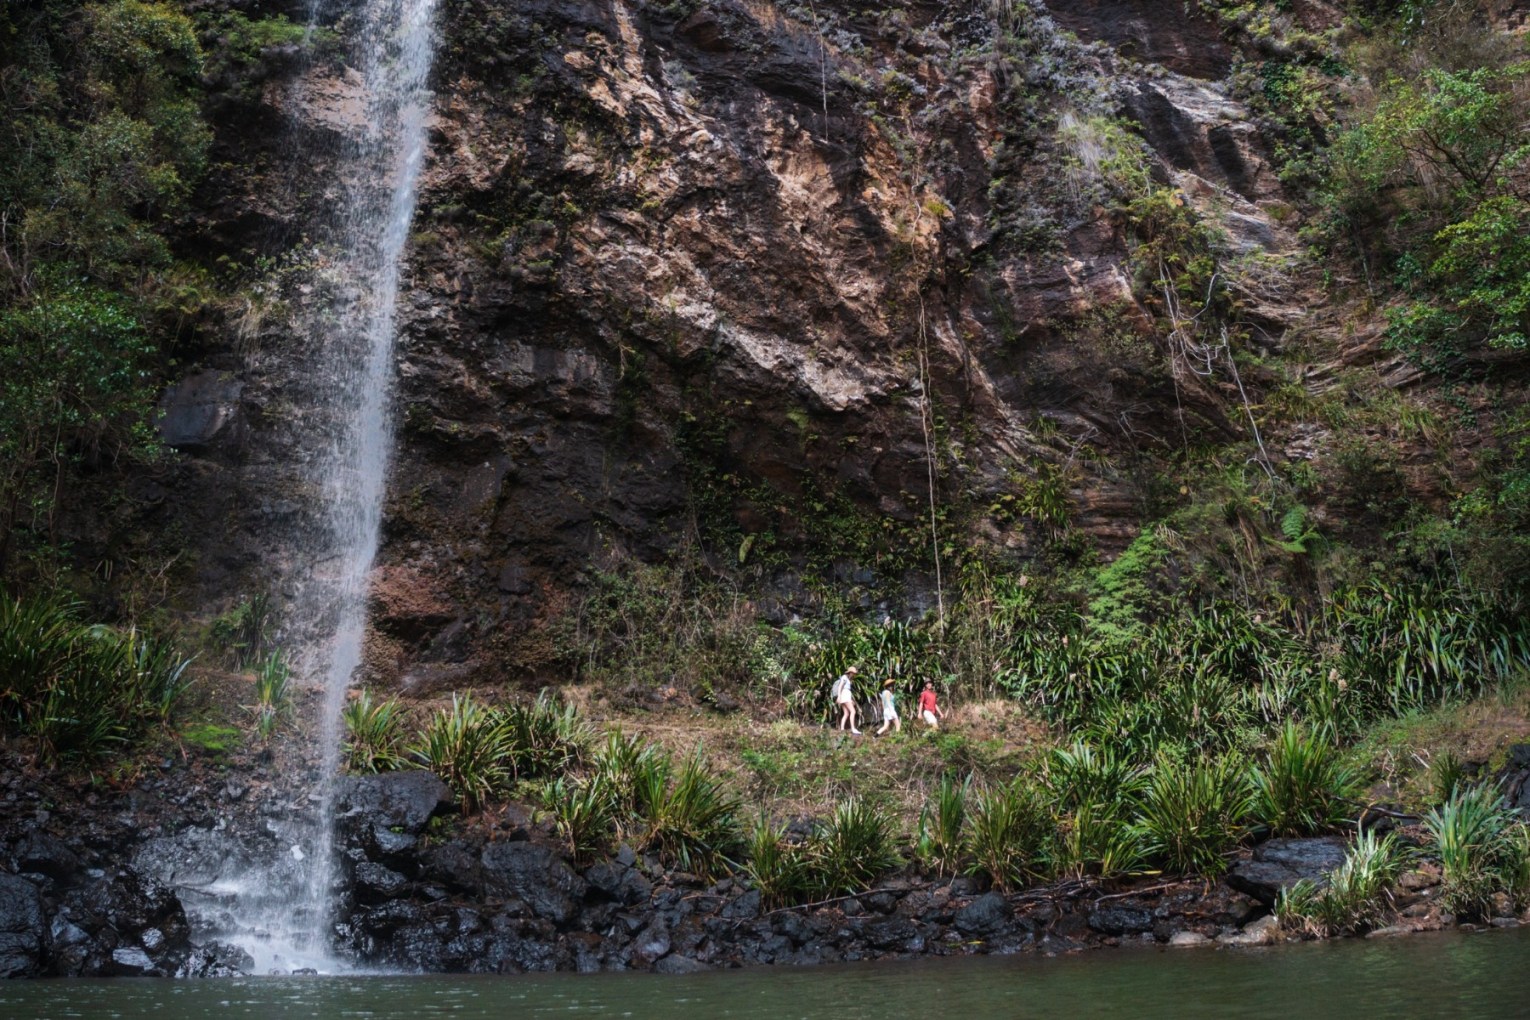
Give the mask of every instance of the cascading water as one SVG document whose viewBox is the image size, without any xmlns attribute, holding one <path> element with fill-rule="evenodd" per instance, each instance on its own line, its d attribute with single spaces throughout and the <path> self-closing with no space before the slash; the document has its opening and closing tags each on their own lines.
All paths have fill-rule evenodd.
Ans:
<svg viewBox="0 0 1530 1020">
<path fill-rule="evenodd" d="M 332 251 L 317 273 L 328 298 L 310 319 L 301 385 L 303 410 L 319 437 L 307 466 L 307 488 L 318 507 L 300 540 L 287 643 L 294 652 L 296 673 L 323 692 L 315 733 L 323 753 L 317 787 L 300 800 L 297 816 L 280 824 L 281 859 L 260 864 L 221 890 L 223 905 L 211 934 L 249 950 L 259 972 L 303 968 L 335 970 L 329 939 L 336 872 L 332 803 L 340 762 L 340 720 L 348 686 L 362 659 L 369 574 L 378 545 L 381 504 L 393 435 L 390 420 L 396 306 L 400 282 L 400 258 L 408 236 L 425 148 L 436 0 L 363 0 L 338 23 L 351 37 L 350 78 L 357 88 L 357 128 L 334 155 L 339 194 L 334 209 Z"/>
</svg>

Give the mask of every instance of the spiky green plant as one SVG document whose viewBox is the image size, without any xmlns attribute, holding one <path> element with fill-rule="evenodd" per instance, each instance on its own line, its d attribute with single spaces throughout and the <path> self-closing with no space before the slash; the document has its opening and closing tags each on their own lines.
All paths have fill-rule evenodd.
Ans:
<svg viewBox="0 0 1530 1020">
<path fill-rule="evenodd" d="M 1283 928 L 1310 935 L 1323 937 L 1373 928 L 1384 921 L 1390 908 L 1389 892 L 1408 858 L 1393 832 L 1379 838 L 1373 830 L 1359 834 L 1342 864 L 1329 875 L 1325 886 L 1305 879 L 1282 891 L 1276 903 L 1275 913 Z"/>
<path fill-rule="evenodd" d="M 598 774 L 581 780 L 559 777 L 544 787 L 542 795 L 544 805 L 552 814 L 556 828 L 576 862 L 585 863 L 608 845 L 614 821 L 611 787 Z"/>
<path fill-rule="evenodd" d="M 954 874 L 960 867 L 968 800 L 973 780 L 970 774 L 960 782 L 948 774 L 943 776 L 935 791 L 933 803 L 927 803 L 921 812 L 919 835 L 916 842 L 920 858 L 926 866 L 939 873 Z"/>
<path fill-rule="evenodd" d="M 762 816 L 750 831 L 747 841 L 747 860 L 744 870 L 768 907 L 784 906 L 806 899 L 811 893 L 813 886 L 806 846 L 788 841 L 786 825 L 772 824 L 768 818 Z"/>
<path fill-rule="evenodd" d="M 76 604 L 50 597 L 14 598 L 0 596 L 0 728 L 35 736 L 40 756 L 51 761 L 92 759 L 145 733 L 152 725 L 168 723 L 190 682 L 189 661 L 170 643 L 133 626 L 125 629 L 79 623 Z"/>
<path fill-rule="evenodd" d="M 828 895 L 861 892 L 884 873 L 900 865 L 902 861 L 893 844 L 892 823 L 890 816 L 873 804 L 858 798 L 852 798 L 839 804 L 829 821 L 816 832 L 811 843 L 811 866 L 818 889 Z"/>
<path fill-rule="evenodd" d="M 1215 877 L 1227 868 L 1228 859 L 1247 831 L 1246 822 L 1253 800 L 1243 763 L 1231 755 L 1216 760 L 1181 763 L 1160 759 L 1139 799 L 1137 827 L 1142 836 L 1146 853 L 1169 870 Z"/>
<path fill-rule="evenodd" d="M 1142 834 L 1111 806 L 1084 802 L 1057 821 L 1057 836 L 1052 845 L 1050 870 L 1058 877 L 1081 878 L 1088 876 L 1110 878 L 1134 872 L 1141 867 L 1147 855 Z"/>
<path fill-rule="evenodd" d="M 1254 793 L 1252 811 L 1255 821 L 1277 836 L 1309 835 L 1333 828 L 1348 816 L 1347 802 L 1354 794 L 1359 784 L 1359 776 L 1342 761 L 1337 751 L 1321 732 L 1309 733 L 1288 720 L 1279 732 L 1264 761 L 1252 774 Z"/>
<path fill-rule="evenodd" d="M 512 705 L 500 711 L 500 721 L 510 753 L 510 760 L 516 774 L 527 777 L 553 775 L 582 761 L 593 741 L 593 732 L 572 704 L 559 704 L 550 692 L 543 690 L 531 705 Z"/>
<path fill-rule="evenodd" d="M 235 669 L 243 669 L 258 665 L 268 654 L 274 614 L 269 595 L 259 592 L 251 597 L 243 598 L 232 608 L 211 622 L 207 637 L 214 647 L 215 654 L 221 656 Z"/>
<path fill-rule="evenodd" d="M 655 800 L 653 787 L 643 790 L 642 799 L 648 825 L 644 846 L 659 853 L 664 860 L 706 880 L 722 872 L 738 856 L 743 835 L 737 818 L 739 803 L 710 771 L 699 751 L 680 768 L 668 790 Z"/>
<path fill-rule="evenodd" d="M 255 703 L 248 708 L 255 717 L 256 732 L 263 739 L 269 739 L 281 721 L 292 712 L 291 671 L 280 649 L 275 649 L 259 663 L 255 676 Z"/>
<path fill-rule="evenodd" d="M 1423 824 L 1432 837 L 1442 865 L 1442 901 L 1452 912 L 1469 917 L 1480 917 L 1490 913 L 1494 893 L 1513 891 L 1527 867 L 1521 852 L 1524 843 L 1516 821 L 1496 787 L 1491 786 L 1457 785 L 1447 801 L 1426 813 Z"/>
<path fill-rule="evenodd" d="M 1046 786 L 1056 803 L 1066 810 L 1088 805 L 1110 809 L 1113 813 L 1116 805 L 1128 803 L 1141 791 L 1147 780 L 1147 770 L 1129 761 L 1109 746 L 1095 747 L 1080 740 L 1067 748 L 1056 748 L 1048 758 L 1045 775 Z"/>
<path fill-rule="evenodd" d="M 409 751 L 410 756 L 441 778 L 463 799 L 465 811 L 471 812 L 488 799 L 505 789 L 511 778 L 510 751 L 500 715 L 474 701 L 470 694 L 458 696 L 454 693 L 451 708 L 437 711 Z"/>
<path fill-rule="evenodd" d="M 374 773 L 397 770 L 408 764 L 404 752 L 404 709 L 396 697 L 376 702 L 370 689 L 364 689 L 341 712 L 348 736 L 344 746 L 348 768 L 352 771 Z"/>
<path fill-rule="evenodd" d="M 606 742 L 594 753 L 592 761 L 596 775 L 603 779 L 611 793 L 613 808 L 618 825 L 629 826 L 632 820 L 644 817 L 652 806 L 662 801 L 672 770 L 671 762 L 665 750 L 639 735 L 625 735 L 618 729 L 608 734 Z"/>
<path fill-rule="evenodd" d="M 1002 890 L 1022 886 L 1028 875 L 1039 874 L 1056 833 L 1053 819 L 1039 791 L 1022 778 L 1008 784 L 979 790 L 970 800 L 965 848 L 969 858 L 968 873 L 985 877 L 993 886 Z"/>
<path fill-rule="evenodd" d="M 1468 779 L 1468 775 L 1465 764 L 1454 752 L 1447 750 L 1434 756 L 1429 764 L 1428 773 L 1431 799 L 1430 803 L 1436 805 L 1442 804 L 1449 800 L 1459 786 Z"/>
</svg>

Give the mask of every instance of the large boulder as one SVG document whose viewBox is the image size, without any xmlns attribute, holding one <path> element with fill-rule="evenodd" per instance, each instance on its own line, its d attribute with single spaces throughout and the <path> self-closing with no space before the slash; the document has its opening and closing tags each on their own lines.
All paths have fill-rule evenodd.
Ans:
<svg viewBox="0 0 1530 1020">
<path fill-rule="evenodd" d="M 48 943 L 48 932 L 40 891 L 31 883 L 14 875 L 0 874 L 0 978 L 37 976 L 43 972 Z"/>
<path fill-rule="evenodd" d="M 969 935 L 990 935 L 1000 930 L 1010 920 L 1011 910 L 1005 898 L 997 892 L 990 892 L 972 901 L 956 913 L 954 923 L 958 930 Z"/>
<path fill-rule="evenodd" d="M 1234 865 L 1226 877 L 1227 884 L 1272 907 L 1281 892 L 1303 879 L 1325 886 L 1328 874 L 1344 862 L 1348 849 L 1345 841 L 1339 837 L 1275 838 L 1255 848 L 1252 858 Z"/>
<path fill-rule="evenodd" d="M 175 973 L 189 947 L 189 925 L 182 903 L 169 888 L 131 868 L 123 868 L 73 889 L 62 898 L 52 926 L 55 932 L 52 971 L 60 975 L 135 974 L 169 975 Z"/>
<path fill-rule="evenodd" d="M 481 860 L 489 890 L 494 893 L 520 899 L 539 917 L 561 924 L 572 918 L 587 890 L 587 884 L 560 855 L 547 847 L 527 842 L 492 843 L 483 850 Z"/>
<path fill-rule="evenodd" d="M 32 832 L 22 837 L 13 850 L 12 854 L 16 872 L 42 875 L 60 884 L 69 884 L 79 875 L 81 864 L 78 855 L 60 840 L 46 833 Z"/>
<path fill-rule="evenodd" d="M 456 802 L 448 786 L 430 772 L 415 770 L 343 778 L 336 799 L 336 817 L 352 831 L 365 832 L 369 829 L 382 829 L 390 832 L 418 835 L 436 814 L 451 809 Z"/>
<path fill-rule="evenodd" d="M 1522 743 L 1510 746 L 1504 767 L 1496 777 L 1500 787 L 1504 792 L 1505 799 L 1509 807 L 1530 819 L 1530 744 Z"/>
</svg>

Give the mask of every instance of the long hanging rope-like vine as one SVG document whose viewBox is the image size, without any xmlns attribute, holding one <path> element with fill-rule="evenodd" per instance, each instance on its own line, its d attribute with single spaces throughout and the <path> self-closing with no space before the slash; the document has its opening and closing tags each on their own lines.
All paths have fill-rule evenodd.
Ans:
<svg viewBox="0 0 1530 1020">
<path fill-rule="evenodd" d="M 919 335 L 918 362 L 921 400 L 920 417 L 926 455 L 929 515 L 936 586 L 938 623 L 943 629 L 945 622 L 942 568 L 936 498 L 936 481 L 933 410 L 930 394 L 930 383 L 928 363 L 928 340 L 924 299 L 922 289 L 918 292 L 919 312 Z"/>
</svg>

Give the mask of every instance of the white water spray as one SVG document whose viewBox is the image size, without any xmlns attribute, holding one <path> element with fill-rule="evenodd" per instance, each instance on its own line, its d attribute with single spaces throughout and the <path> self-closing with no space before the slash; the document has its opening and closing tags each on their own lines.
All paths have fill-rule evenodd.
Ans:
<svg viewBox="0 0 1530 1020">
<path fill-rule="evenodd" d="M 307 968 L 329 971 L 339 968 L 329 948 L 336 877 L 332 804 L 340 765 L 341 715 L 350 681 L 362 659 L 367 617 L 368 578 L 378 546 L 381 511 L 393 434 L 390 419 L 395 331 L 401 255 L 408 237 L 425 150 L 436 0 L 361 0 L 342 24 L 354 24 L 351 63 L 365 117 L 333 161 L 341 192 L 334 211 L 334 253 L 319 275 L 335 293 L 308 323 L 313 377 L 301 380 L 306 408 L 322 438 L 308 466 L 308 487 L 319 507 L 302 541 L 289 632 L 303 636 L 295 650 L 298 674 L 323 690 L 316 737 L 323 752 L 319 785 L 299 806 L 299 817 L 284 830 L 285 853 L 248 874 L 227 902 L 217 936 L 251 951 L 258 972 Z"/>
</svg>

